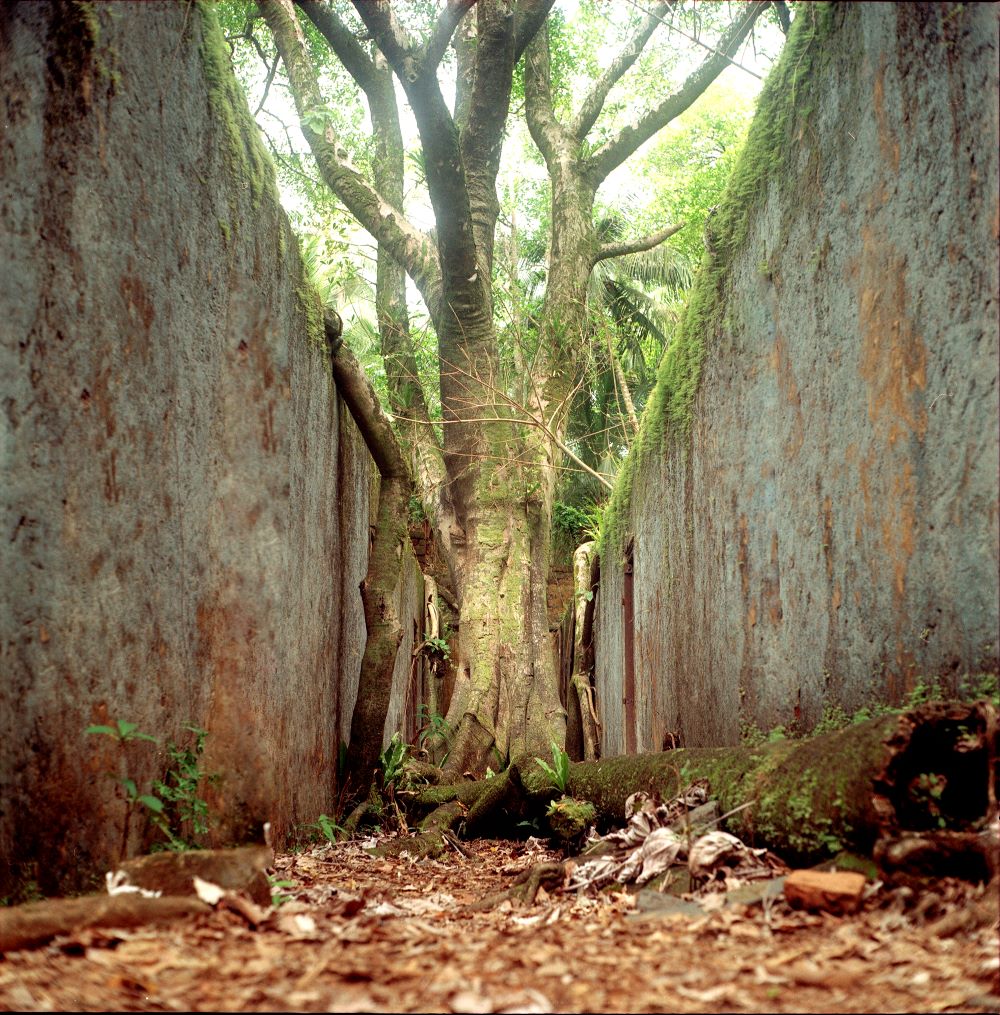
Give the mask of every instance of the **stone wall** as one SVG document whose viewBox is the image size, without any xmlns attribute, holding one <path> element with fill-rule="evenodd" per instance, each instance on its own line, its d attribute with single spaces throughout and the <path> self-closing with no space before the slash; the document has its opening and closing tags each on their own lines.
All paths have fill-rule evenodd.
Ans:
<svg viewBox="0 0 1000 1015">
<path fill-rule="evenodd" d="M 128 774 L 143 791 L 164 770 L 163 752 L 135 741 L 120 758 L 110 737 L 83 734 L 86 726 L 124 718 L 164 740 L 181 740 L 186 722 L 208 730 L 204 768 L 222 778 L 206 788 L 218 843 L 254 838 L 269 819 L 278 837 L 332 809 L 338 743 L 349 731 L 365 632 L 359 589 L 367 564 L 373 466 L 353 423 L 335 394 L 318 330 L 318 307 L 302 273 L 293 235 L 278 204 L 272 170 L 229 67 L 228 51 L 207 4 L 129 3 L 6 5 L 0 13 L 0 80 L 4 128 L 0 137 L 0 454 L 3 464 L 0 611 L 0 896 L 11 882 L 34 879 L 44 891 L 85 887 L 116 858 L 125 809 L 114 781 Z M 409 622 L 400 651 L 393 715 L 401 713 L 414 635 Z M 404 595 L 413 617 L 420 618 L 420 576 L 414 564 Z M 135 821 L 130 846 L 142 845 L 143 821 Z"/>
<path fill-rule="evenodd" d="M 897 702 L 921 681 L 936 677 L 953 690 L 967 672 L 997 671 L 998 597 L 998 127 L 998 8 L 992 4 L 801 4 L 782 62 L 773 71 L 739 167 L 710 227 L 708 255 L 675 347 L 668 352 L 641 433 L 618 485 L 605 535 L 596 618 L 596 683 L 606 753 L 660 749 L 672 732 L 687 746 L 735 743 L 743 725 L 812 727 L 830 705 L 850 711 L 874 702 Z"/>
</svg>

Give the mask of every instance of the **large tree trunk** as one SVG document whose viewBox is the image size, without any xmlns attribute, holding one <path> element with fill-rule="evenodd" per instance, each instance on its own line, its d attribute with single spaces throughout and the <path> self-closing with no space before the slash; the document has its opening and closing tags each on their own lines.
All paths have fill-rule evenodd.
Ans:
<svg viewBox="0 0 1000 1015">
<path fill-rule="evenodd" d="M 533 507 L 506 497 L 486 506 L 483 498 L 475 498 L 468 522 L 473 541 L 469 544 L 462 600 L 459 665 L 448 717 L 456 733 L 445 767 L 446 776 L 482 775 L 488 765 L 498 771 L 507 761 L 551 753 L 551 743 L 563 744 L 565 735 L 565 713 L 560 703 L 548 630 L 545 590 L 548 544 L 540 504 Z M 499 477 L 486 473 L 487 482 Z"/>
</svg>

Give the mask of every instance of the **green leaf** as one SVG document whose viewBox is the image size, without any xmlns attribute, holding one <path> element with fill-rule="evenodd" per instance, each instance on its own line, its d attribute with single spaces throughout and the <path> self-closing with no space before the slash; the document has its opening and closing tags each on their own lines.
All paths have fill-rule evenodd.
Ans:
<svg viewBox="0 0 1000 1015">
<path fill-rule="evenodd" d="M 127 778 L 122 780 L 121 784 L 124 788 L 130 800 L 134 801 L 137 795 L 137 787 L 135 781 L 129 778 Z"/>
<path fill-rule="evenodd" d="M 107 725 L 91 725 L 85 729 L 85 734 L 103 734 L 118 737 L 118 731 Z"/>
<path fill-rule="evenodd" d="M 128 739 L 132 733 L 134 731 L 138 728 L 138 724 L 125 721 L 121 719 L 117 720 L 118 734 L 122 739 Z"/>
<path fill-rule="evenodd" d="M 148 794 L 143 794 L 136 799 L 149 809 L 157 813 L 162 813 L 163 809 L 163 802 L 155 796 Z"/>
</svg>

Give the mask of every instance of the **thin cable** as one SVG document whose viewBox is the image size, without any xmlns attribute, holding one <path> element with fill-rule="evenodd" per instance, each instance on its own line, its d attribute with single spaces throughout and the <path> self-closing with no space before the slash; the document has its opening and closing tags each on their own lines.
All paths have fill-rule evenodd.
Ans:
<svg viewBox="0 0 1000 1015">
<path fill-rule="evenodd" d="M 669 31 L 674 31 L 714 54 L 722 57 L 734 66 L 759 80 L 764 81 L 763 77 L 740 64 L 720 51 L 683 31 L 671 22 L 666 21 L 639 4 L 636 0 L 625 0 L 638 10 L 667 27 Z"/>
</svg>

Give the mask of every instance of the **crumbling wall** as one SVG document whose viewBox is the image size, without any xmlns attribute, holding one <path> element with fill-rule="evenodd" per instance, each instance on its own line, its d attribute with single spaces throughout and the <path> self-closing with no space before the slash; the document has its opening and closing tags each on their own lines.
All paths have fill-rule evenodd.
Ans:
<svg viewBox="0 0 1000 1015">
<path fill-rule="evenodd" d="M 687 746 L 735 743 L 743 725 L 812 727 L 828 705 L 851 710 L 877 702 L 896 702 L 921 681 L 937 677 L 953 689 L 969 672 L 998 670 L 998 250 L 997 7 L 987 4 L 801 4 L 783 56 L 766 85 L 744 154 L 706 233 L 708 253 L 606 518 L 596 616 L 596 681 L 606 753 L 620 753 L 628 739 L 626 656 L 635 661 L 635 746 L 658 751 L 673 733 Z M 623 575 L 631 544 L 632 603 Z"/>
<path fill-rule="evenodd" d="M 319 313 L 277 199 L 272 170 L 234 79 L 211 5 L 148 2 L 12 4 L 0 9 L 0 80 L 4 126 L 0 139 L 0 453 L 3 463 L 0 611 L 0 896 L 15 882 L 35 879 L 43 892 L 85 887 L 116 858 L 125 808 L 114 781 L 127 773 L 143 791 L 164 770 L 164 754 L 144 741 L 129 745 L 123 760 L 108 737 L 84 735 L 85 726 L 124 718 L 164 740 L 180 740 L 189 721 L 208 730 L 203 768 L 222 777 L 202 787 L 216 819 L 215 843 L 256 837 L 269 819 L 279 840 L 298 823 L 331 811 L 339 742 L 348 732 L 365 636 L 359 589 L 368 561 L 371 460 L 333 386 L 321 337 Z M 394 700 L 403 700 L 414 635 L 408 623 Z M 141 845 L 144 823 L 136 821 L 131 848 Z M 405 592 L 419 618 L 420 592 Z"/>
</svg>

